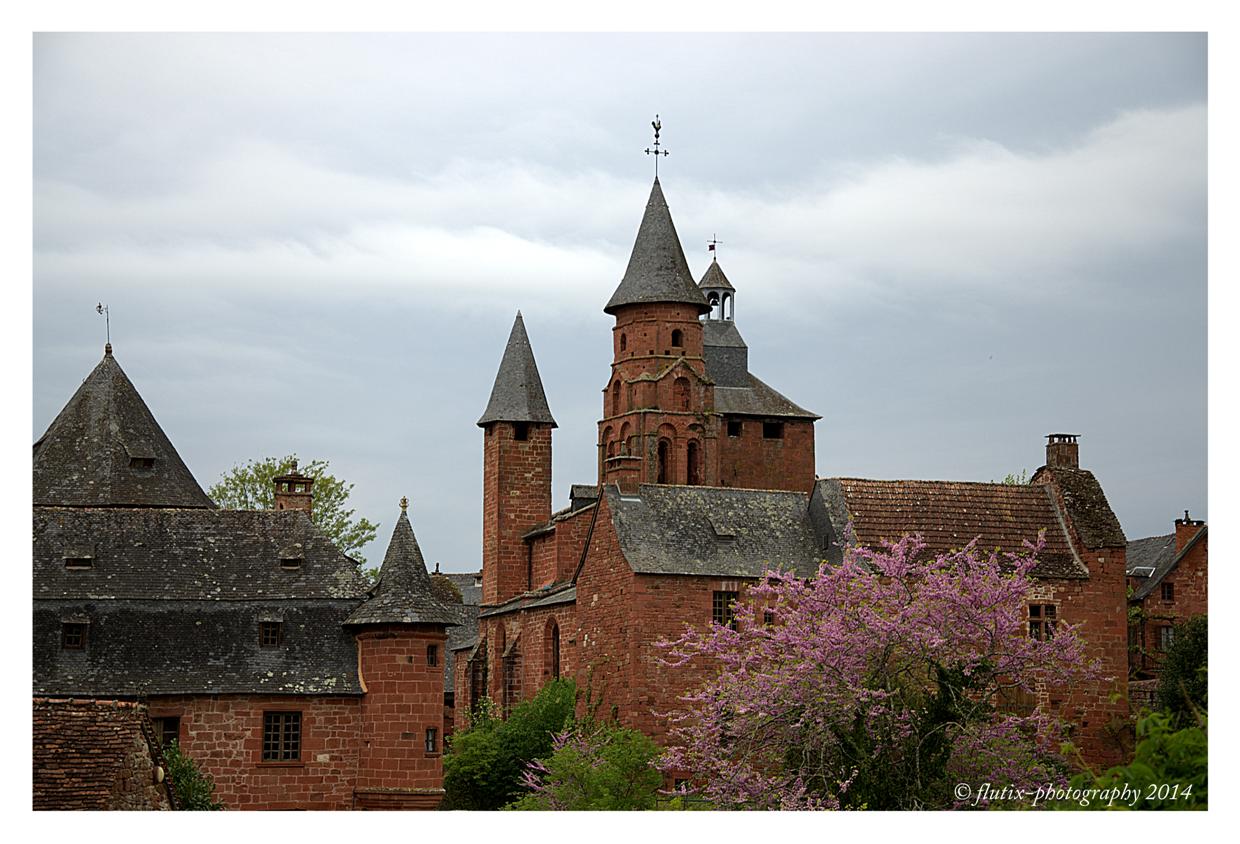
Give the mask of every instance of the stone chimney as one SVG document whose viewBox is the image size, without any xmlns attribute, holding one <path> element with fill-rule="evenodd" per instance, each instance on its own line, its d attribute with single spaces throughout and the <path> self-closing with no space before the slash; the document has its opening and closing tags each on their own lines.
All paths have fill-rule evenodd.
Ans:
<svg viewBox="0 0 1240 844">
<path fill-rule="evenodd" d="M 1078 445 L 1077 440 L 1080 435 L 1076 434 L 1055 433 L 1047 435 L 1046 458 L 1046 467 L 1051 468 L 1060 468 L 1079 469 Z"/>
<path fill-rule="evenodd" d="M 290 510 L 294 509 L 303 510 L 309 515 L 312 511 L 312 487 L 314 479 L 299 472 L 297 462 L 295 459 L 288 473 L 274 478 L 275 510 Z"/>
<path fill-rule="evenodd" d="M 1185 510 L 1183 519 L 1175 519 L 1176 530 L 1175 545 L 1177 555 L 1182 550 L 1205 525 L 1204 520 L 1195 520 L 1190 518 L 1188 510 Z"/>
</svg>

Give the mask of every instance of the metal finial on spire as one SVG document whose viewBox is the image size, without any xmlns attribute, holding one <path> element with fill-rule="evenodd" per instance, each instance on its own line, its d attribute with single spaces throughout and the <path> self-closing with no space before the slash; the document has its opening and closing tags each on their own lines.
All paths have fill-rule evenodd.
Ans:
<svg viewBox="0 0 1240 844">
<path fill-rule="evenodd" d="M 717 262 L 717 245 L 721 242 L 717 240 L 717 234 L 712 234 L 712 239 L 707 242 L 708 251 L 716 254 L 712 254 L 712 260 Z"/>
<path fill-rule="evenodd" d="M 408 507 L 409 502 L 407 497 L 403 496 L 400 501 L 400 506 L 402 513 L 406 512 Z"/>
<path fill-rule="evenodd" d="M 668 150 L 660 150 L 660 141 L 661 121 L 657 113 L 656 118 L 651 124 L 654 130 L 654 139 L 653 148 L 648 147 L 644 150 L 646 154 L 655 156 L 655 177 L 658 178 L 658 159 L 660 155 L 666 156 L 670 154 Z"/>
<path fill-rule="evenodd" d="M 98 302 L 96 309 L 97 313 L 105 316 L 106 341 L 105 350 L 106 353 L 111 353 L 110 332 L 110 316 L 108 306 Z"/>
</svg>

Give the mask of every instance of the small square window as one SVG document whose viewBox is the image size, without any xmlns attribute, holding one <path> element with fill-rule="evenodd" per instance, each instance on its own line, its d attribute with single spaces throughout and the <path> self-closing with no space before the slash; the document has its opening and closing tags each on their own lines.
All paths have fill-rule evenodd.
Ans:
<svg viewBox="0 0 1240 844">
<path fill-rule="evenodd" d="M 439 663 L 439 659 L 438 646 L 433 644 L 427 646 L 426 652 L 427 664 L 429 666 L 437 666 Z"/>
<path fill-rule="evenodd" d="M 425 749 L 428 754 L 438 753 L 438 741 L 437 728 L 426 728 L 425 739 Z"/>
<path fill-rule="evenodd" d="M 300 743 L 302 731 L 302 712 L 263 712 L 263 731 L 262 762 L 287 762 L 300 760 Z"/>
<path fill-rule="evenodd" d="M 771 627 L 775 622 L 775 610 L 767 609 L 763 613 L 764 624 Z"/>
<path fill-rule="evenodd" d="M 529 422 L 519 422 L 514 423 L 513 434 L 513 439 L 517 441 L 524 441 L 528 440 L 529 430 Z"/>
<path fill-rule="evenodd" d="M 287 570 L 299 570 L 301 567 L 303 562 L 303 558 L 289 556 L 291 557 L 282 557 L 280 561 L 281 568 Z"/>
<path fill-rule="evenodd" d="M 729 420 L 727 423 L 727 435 L 730 437 L 738 437 L 742 436 L 743 430 L 743 423 L 739 420 Z"/>
<path fill-rule="evenodd" d="M 763 422 L 763 437 L 766 439 L 783 439 L 784 435 L 784 424 L 780 422 Z"/>
<path fill-rule="evenodd" d="M 1159 628 L 1158 646 L 1160 651 L 1169 651 L 1174 643 L 1174 627 L 1167 625 Z"/>
<path fill-rule="evenodd" d="M 152 721 L 156 734 L 160 742 L 164 747 L 174 742 L 179 742 L 180 722 L 180 718 L 172 716 L 154 717 Z"/>
<path fill-rule="evenodd" d="M 85 622 L 62 622 L 62 650 L 84 650 L 86 646 L 88 626 Z"/>
<path fill-rule="evenodd" d="M 735 628 L 735 617 L 734 606 L 739 594 L 734 591 L 714 591 L 712 598 L 712 620 L 717 624 L 724 625 Z"/>
<path fill-rule="evenodd" d="M 1041 641 L 1048 641 L 1053 637 L 1057 620 L 1057 606 L 1052 604 L 1030 604 L 1029 609 L 1029 637 Z"/>
<path fill-rule="evenodd" d="M 274 648 L 279 647 L 282 643 L 282 622 L 270 621 L 264 621 L 259 623 L 259 646 L 265 648 Z"/>
<path fill-rule="evenodd" d="M 1174 601 L 1174 584 L 1172 583 L 1165 582 L 1161 584 L 1161 594 L 1162 600 L 1170 602 Z"/>
</svg>

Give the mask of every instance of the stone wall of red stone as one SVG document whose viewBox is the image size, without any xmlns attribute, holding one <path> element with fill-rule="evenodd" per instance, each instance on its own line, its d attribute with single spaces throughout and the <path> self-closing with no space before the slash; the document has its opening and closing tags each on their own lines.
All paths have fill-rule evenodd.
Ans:
<svg viewBox="0 0 1240 844">
<path fill-rule="evenodd" d="M 290 696 L 152 696 L 149 703 L 152 718 L 175 716 L 180 718 L 179 746 L 216 780 L 216 796 L 231 810 L 272 809 L 351 809 L 361 734 L 361 697 L 348 696 L 326 697 Z M 267 711 L 301 711 L 302 717 L 301 759 L 294 764 L 261 761 L 263 714 Z"/>
<path fill-rule="evenodd" d="M 381 808 L 434 808 L 442 794 L 443 712 L 443 654 L 447 639 L 441 628 L 432 626 L 397 625 L 363 630 L 357 634 L 360 656 L 360 674 L 367 691 L 361 702 L 361 744 L 355 789 L 364 804 L 378 800 Z M 427 749 L 427 730 L 434 730 L 434 751 Z M 430 646 L 437 648 L 434 665 L 427 656 Z"/>
<path fill-rule="evenodd" d="M 1161 628 L 1175 625 L 1208 611 L 1208 534 L 1188 550 L 1180 561 L 1139 605 L 1140 619 L 1135 641 L 1131 643 L 1135 651 L 1133 655 L 1134 668 L 1144 675 L 1156 675 L 1162 660 L 1162 643 Z M 1183 525 L 1177 519 L 1177 553 L 1185 548 L 1198 530 L 1205 530 L 1205 526 L 1200 524 Z M 1165 596 L 1164 584 L 1171 584 L 1172 594 L 1170 601 Z"/>
<path fill-rule="evenodd" d="M 484 433 L 483 556 L 482 604 L 496 605 L 526 591 L 529 586 L 530 564 L 527 545 L 521 537 L 535 526 L 547 521 L 551 514 L 551 465 L 552 431 L 547 424 L 529 424 L 527 440 L 515 439 L 516 428 L 513 423 L 496 422 L 488 425 Z"/>
<path fill-rule="evenodd" d="M 812 491 L 815 479 L 814 435 L 813 422 L 806 420 L 785 420 L 782 439 L 764 437 L 762 418 L 734 417 L 741 425 L 740 436 L 728 436 L 726 419 L 721 425 L 718 440 L 719 466 L 719 485 L 729 487 L 786 490 L 804 492 Z"/>
</svg>

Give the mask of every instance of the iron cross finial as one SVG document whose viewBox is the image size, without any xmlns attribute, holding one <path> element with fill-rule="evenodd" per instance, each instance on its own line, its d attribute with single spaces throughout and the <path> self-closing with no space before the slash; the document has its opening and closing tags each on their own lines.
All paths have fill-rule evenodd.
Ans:
<svg viewBox="0 0 1240 844">
<path fill-rule="evenodd" d="M 717 234 L 712 234 L 712 239 L 707 243 L 709 252 L 716 253 L 712 255 L 712 260 L 717 261 L 717 245 L 721 242 L 717 240 Z"/>
<path fill-rule="evenodd" d="M 655 155 L 655 177 L 658 178 L 658 159 L 660 155 L 666 156 L 670 153 L 666 150 L 660 150 L 660 141 L 661 121 L 657 113 L 656 118 L 651 124 L 654 130 L 654 139 L 653 148 L 648 147 L 645 150 L 646 155 Z"/>
</svg>

